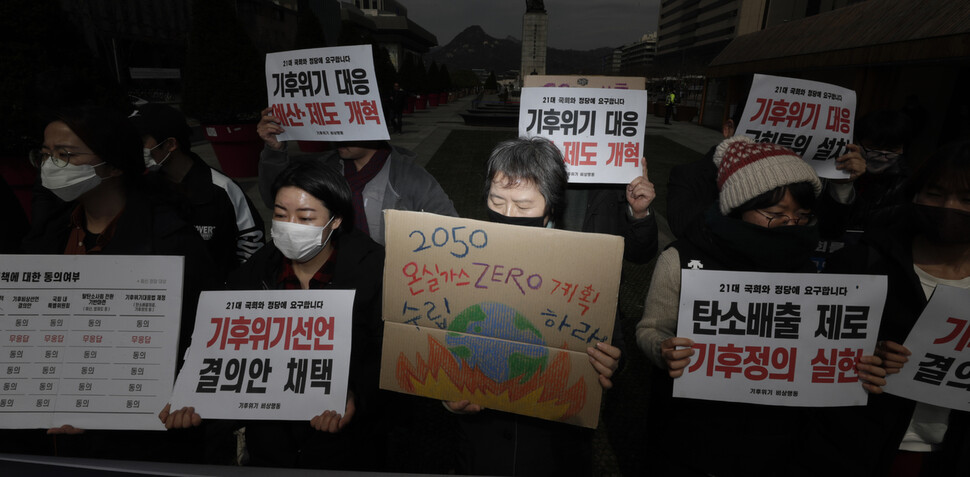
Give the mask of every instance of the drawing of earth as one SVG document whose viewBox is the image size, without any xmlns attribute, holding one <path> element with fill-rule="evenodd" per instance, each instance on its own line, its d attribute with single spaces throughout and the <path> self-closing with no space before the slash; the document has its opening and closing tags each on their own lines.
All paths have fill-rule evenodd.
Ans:
<svg viewBox="0 0 970 477">
<path fill-rule="evenodd" d="M 499 383 L 518 378 L 520 383 L 528 381 L 534 374 L 545 369 L 549 356 L 542 335 L 527 319 L 513 308 L 505 304 L 488 302 L 470 306 L 458 314 L 451 322 L 447 330 L 468 334 L 448 333 L 446 337 L 446 345 L 455 358 L 473 367 L 478 367 L 487 377 Z M 479 338 L 479 336 L 489 337 L 494 339 Z"/>
</svg>

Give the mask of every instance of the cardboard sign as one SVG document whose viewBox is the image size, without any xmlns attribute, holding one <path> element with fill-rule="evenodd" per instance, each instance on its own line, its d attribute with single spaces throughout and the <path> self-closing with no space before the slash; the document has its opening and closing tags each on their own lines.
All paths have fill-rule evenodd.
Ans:
<svg viewBox="0 0 970 477">
<path fill-rule="evenodd" d="M 0 362 L 0 428 L 53 428 L 66 424 L 85 429 L 165 430 L 156 416 L 165 403 L 174 380 L 182 301 L 183 257 L 86 255 L 2 255 L 0 259 Z"/>
<path fill-rule="evenodd" d="M 644 90 L 646 85 L 646 81 L 645 77 L 588 76 L 571 76 L 529 75 L 524 78 L 523 87 L 569 87 L 594 88 Z"/>
<path fill-rule="evenodd" d="M 176 383 L 171 402 L 173 410 L 192 405 L 202 418 L 239 419 L 309 420 L 329 409 L 343 414 L 346 406 L 352 330 L 352 309 L 355 290 L 263 290 L 256 291 L 204 292 L 200 298 L 192 344 Z"/>
<path fill-rule="evenodd" d="M 268 102 L 285 131 L 277 140 L 348 141 L 389 139 L 373 62 L 371 45 L 356 45 L 339 47 L 298 50 L 266 54 L 266 73 Z"/>
<path fill-rule="evenodd" d="M 942 285 L 938 285 L 925 309 L 904 343 L 911 353 L 909 360 L 898 374 L 888 376 L 884 391 L 906 398 L 938 406 L 964 411 L 970 411 L 970 341 L 970 290 Z"/>
<path fill-rule="evenodd" d="M 522 88 L 519 118 L 519 136 L 540 136 L 549 139 L 560 149 L 566 162 L 570 183 L 627 184 L 642 173 L 647 106 L 647 92 L 639 90 L 601 89 L 591 88 Z"/>
<path fill-rule="evenodd" d="M 794 274 L 693 270 L 683 270 L 677 336 L 693 339 L 695 353 L 682 376 L 674 380 L 674 397 L 788 406 L 837 406 L 866 405 L 867 398 L 854 367 L 860 358 L 873 352 L 886 294 L 885 276 Z"/>
<path fill-rule="evenodd" d="M 752 137 L 755 141 L 778 144 L 792 149 L 814 168 L 819 177 L 837 179 L 847 178 L 848 174 L 835 168 L 835 159 L 848 152 L 847 145 L 852 142 L 854 121 L 856 109 L 856 93 L 852 90 L 824 83 L 799 79 L 756 74 L 739 124 L 736 130 L 738 134 Z"/>
<path fill-rule="evenodd" d="M 499 224 L 414 212 L 385 210 L 387 249 L 384 277 L 383 314 L 385 325 L 380 388 L 450 401 L 467 400 L 490 408 L 588 427 L 597 426 L 601 395 L 598 374 L 589 362 L 585 349 L 598 341 L 611 342 L 624 244 L 621 237 Z"/>
</svg>

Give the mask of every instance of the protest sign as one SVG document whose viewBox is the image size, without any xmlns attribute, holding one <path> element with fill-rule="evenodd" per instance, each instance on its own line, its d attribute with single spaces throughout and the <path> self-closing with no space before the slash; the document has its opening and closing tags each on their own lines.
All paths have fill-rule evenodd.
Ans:
<svg viewBox="0 0 970 477">
<path fill-rule="evenodd" d="M 682 272 L 682 287 L 677 335 L 693 339 L 695 352 L 683 375 L 674 380 L 674 396 L 700 399 L 786 406 L 835 406 L 864 405 L 867 399 L 854 367 L 860 358 L 873 352 L 886 294 L 886 280 L 884 276 L 797 274 L 688 270 Z"/>
<path fill-rule="evenodd" d="M 329 409 L 344 414 L 347 397 L 352 325 L 353 290 L 262 290 L 255 291 L 203 292 L 200 298 L 192 343 L 176 383 L 171 402 L 172 410 L 191 405 L 202 418 L 231 419 L 309 420 Z"/>
<path fill-rule="evenodd" d="M 647 92 L 642 90 L 590 88 L 522 88 L 519 118 L 519 136 L 539 136 L 549 139 L 560 149 L 566 162 L 570 183 L 627 184 L 642 173 L 647 106 Z"/>
<path fill-rule="evenodd" d="M 848 152 L 847 145 L 852 142 L 856 102 L 856 95 L 853 90 L 815 81 L 756 74 L 736 132 L 751 137 L 756 141 L 778 144 L 792 149 L 814 168 L 819 177 L 837 179 L 847 178 L 848 174 L 835 168 L 835 159 Z"/>
<path fill-rule="evenodd" d="M 0 255 L 0 328 L 3 332 L 0 377 L 0 428 L 49 428 L 69 425 L 84 429 L 165 430 L 156 416 L 165 403 L 175 375 L 182 297 L 183 257 L 83 255 Z"/>
<path fill-rule="evenodd" d="M 938 285 L 926 307 L 903 344 L 912 354 L 899 373 L 888 376 L 884 391 L 909 399 L 943 407 L 970 412 L 970 352 L 967 347 L 970 342 L 970 290 L 943 285 Z"/>
<path fill-rule="evenodd" d="M 373 62 L 372 48 L 369 44 L 337 47 L 297 50 L 266 54 L 266 73 L 268 101 L 285 132 L 277 136 L 278 140 L 351 141 L 389 139 Z"/>
<path fill-rule="evenodd" d="M 601 397 L 598 374 L 590 364 L 585 350 L 599 342 L 611 343 L 624 243 L 620 237 L 500 224 L 414 212 L 387 210 L 385 214 L 387 253 L 385 265 L 383 313 L 385 324 L 380 387 L 389 390 L 453 401 L 466 399 L 485 407 L 588 427 L 597 426 Z"/>
<path fill-rule="evenodd" d="M 557 76 L 549 75 L 529 75 L 524 77 L 524 82 L 523 87 L 527 88 L 534 87 L 569 87 L 592 88 L 622 89 L 641 90 L 645 90 L 645 77 L 591 76 L 571 76 L 561 75 Z"/>
</svg>

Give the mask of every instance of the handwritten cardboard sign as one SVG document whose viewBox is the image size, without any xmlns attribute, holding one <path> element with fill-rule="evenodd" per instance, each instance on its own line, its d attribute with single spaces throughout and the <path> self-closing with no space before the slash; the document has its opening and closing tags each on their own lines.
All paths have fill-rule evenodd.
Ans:
<svg viewBox="0 0 970 477">
<path fill-rule="evenodd" d="M 177 381 L 171 402 L 172 410 L 191 405 L 202 418 L 308 420 L 328 409 L 343 413 L 346 405 L 351 344 L 353 290 L 262 290 L 251 291 L 204 292 L 200 298 L 192 343 Z"/>
<path fill-rule="evenodd" d="M 0 362 L 0 428 L 51 428 L 67 424 L 84 429 L 164 430 L 156 415 L 165 403 L 174 380 L 182 298 L 183 257 L 82 255 L 0 255 Z"/>
<path fill-rule="evenodd" d="M 373 62 L 371 45 L 349 46 L 298 50 L 266 54 L 266 73 L 268 101 L 285 132 L 277 136 L 279 140 L 348 141 L 389 139 Z"/>
<path fill-rule="evenodd" d="M 647 92 L 642 90 L 591 88 L 522 88 L 519 118 L 519 136 L 540 136 L 549 139 L 560 149 L 566 162 L 570 183 L 627 184 L 642 173 L 647 107 Z"/>
<path fill-rule="evenodd" d="M 387 210 L 385 214 L 387 246 L 384 281 L 383 316 L 385 323 L 381 377 L 381 388 L 445 400 L 468 400 L 490 408 L 588 427 L 597 426 L 601 394 L 597 372 L 590 366 L 585 349 L 598 341 L 611 342 L 623 251 L 623 239 L 613 236 L 514 226 L 414 212 Z"/>
<path fill-rule="evenodd" d="M 778 144 L 792 149 L 814 168 L 820 178 L 845 179 L 849 175 L 835 168 L 835 159 L 848 152 L 847 145 L 852 142 L 856 104 L 856 93 L 852 90 L 825 83 L 799 79 L 756 74 L 740 122 L 737 126 L 736 133 L 752 137 L 755 141 Z"/>
<path fill-rule="evenodd" d="M 786 406 L 835 406 L 864 405 L 867 399 L 854 367 L 860 358 L 873 352 L 886 294 L 885 276 L 762 273 L 698 270 L 683 270 L 677 335 L 693 339 L 695 353 L 682 376 L 674 380 L 674 396 L 700 399 Z"/>
<path fill-rule="evenodd" d="M 899 373 L 888 377 L 884 391 L 906 398 L 938 406 L 965 411 L 970 411 L 970 341 L 970 290 L 943 285 L 938 285 L 925 309 L 904 343 L 912 354 Z"/>
</svg>

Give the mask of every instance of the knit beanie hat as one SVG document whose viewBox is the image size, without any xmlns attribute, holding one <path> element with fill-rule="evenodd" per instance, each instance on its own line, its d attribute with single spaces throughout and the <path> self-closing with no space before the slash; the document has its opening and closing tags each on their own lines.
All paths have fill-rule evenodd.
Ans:
<svg viewBox="0 0 970 477">
<path fill-rule="evenodd" d="M 717 182 L 719 193 L 720 210 L 723 215 L 728 215 L 733 209 L 762 194 L 782 186 L 803 182 L 812 183 L 816 197 L 820 194 L 822 186 L 813 168 L 791 150 L 779 145 L 768 143 L 757 143 L 747 136 L 737 135 L 720 142 L 715 151 L 713 160 L 718 169 Z"/>
</svg>

